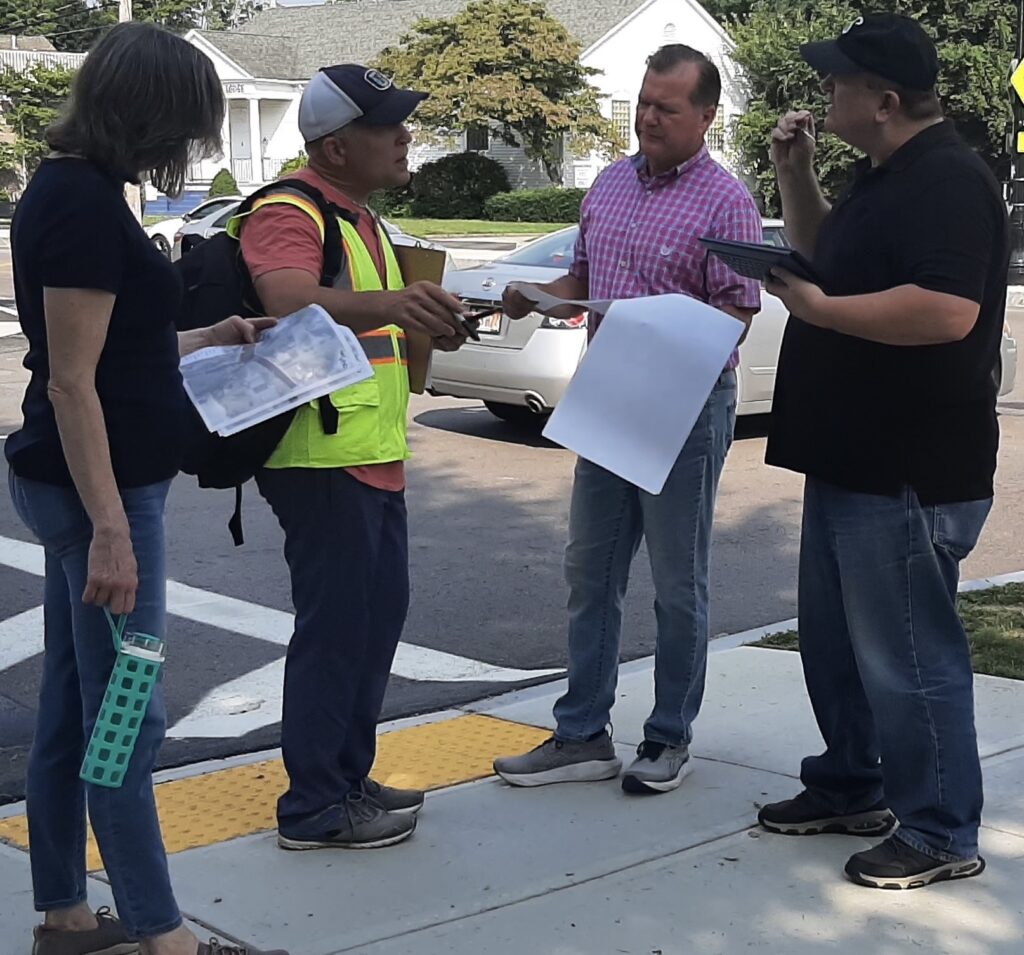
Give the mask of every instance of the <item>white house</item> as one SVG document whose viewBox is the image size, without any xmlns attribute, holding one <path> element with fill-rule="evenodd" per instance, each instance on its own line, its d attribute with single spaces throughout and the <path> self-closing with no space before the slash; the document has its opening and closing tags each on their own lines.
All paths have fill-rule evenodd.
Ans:
<svg viewBox="0 0 1024 955">
<path fill-rule="evenodd" d="M 369 62 L 386 47 L 397 43 L 420 17 L 443 18 L 457 14 L 469 0 L 345 0 L 339 3 L 297 6 L 272 6 L 234 32 L 192 31 L 185 37 L 212 58 L 230 102 L 223 135 L 223 160 L 198 163 L 190 171 L 189 186 L 208 184 L 219 168 L 229 165 L 240 188 L 248 192 L 275 178 L 283 163 L 300 153 L 303 143 L 297 127 L 298 102 L 304 82 L 322 66 L 345 62 Z M 683 42 L 709 55 L 718 65 L 724 81 L 720 116 L 708 140 L 713 153 L 727 164 L 730 121 L 744 109 L 746 98 L 731 56 L 733 41 L 697 0 L 546 0 L 547 9 L 585 46 L 581 62 L 602 72 L 592 79 L 602 95 L 602 109 L 636 149 L 633 120 L 646 58 L 664 43 Z M 457 133 L 449 146 L 422 146 L 413 151 L 412 167 L 451 151 L 477 150 L 503 163 L 515 188 L 550 184 L 542 167 L 482 128 Z M 598 156 L 564 157 L 563 184 L 589 187 L 604 163 Z"/>
</svg>

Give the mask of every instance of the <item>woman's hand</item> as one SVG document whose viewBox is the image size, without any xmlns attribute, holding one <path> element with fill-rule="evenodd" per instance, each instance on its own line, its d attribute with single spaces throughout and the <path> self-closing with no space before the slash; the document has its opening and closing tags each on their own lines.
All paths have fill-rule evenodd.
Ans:
<svg viewBox="0 0 1024 955">
<path fill-rule="evenodd" d="M 124 527 L 104 528 L 95 528 L 88 556 L 87 581 L 82 597 L 84 603 L 102 607 L 108 607 L 113 615 L 128 614 L 134 610 L 138 585 L 138 570 L 127 522 Z"/>
<path fill-rule="evenodd" d="M 212 326 L 208 330 L 210 334 L 210 344 L 216 346 L 226 346 L 252 344 L 258 341 L 261 333 L 277 324 L 277 318 L 265 317 L 245 319 L 235 315 Z"/>
<path fill-rule="evenodd" d="M 181 357 L 206 347 L 223 346 L 232 346 L 252 344 L 258 341 L 261 333 L 277 324 L 278 318 L 265 317 L 245 319 L 235 315 L 212 326 L 178 333 L 179 353 Z"/>
</svg>

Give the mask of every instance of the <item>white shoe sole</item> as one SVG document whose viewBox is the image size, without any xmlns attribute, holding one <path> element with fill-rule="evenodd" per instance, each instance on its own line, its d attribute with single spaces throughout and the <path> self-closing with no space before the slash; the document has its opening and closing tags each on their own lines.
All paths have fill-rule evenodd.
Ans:
<svg viewBox="0 0 1024 955">
<path fill-rule="evenodd" d="M 878 877 L 855 871 L 846 870 L 845 874 L 850 881 L 863 886 L 881 889 L 904 890 L 920 888 L 936 883 L 980 875 L 985 870 L 985 860 L 980 857 L 974 860 L 957 862 L 937 865 L 935 868 L 911 877 Z"/>
<path fill-rule="evenodd" d="M 324 849 L 336 849 L 355 850 L 381 848 L 397 844 L 409 838 L 415 830 L 415 826 L 399 834 L 371 841 L 358 843 L 322 842 L 293 840 L 278 834 L 277 843 L 280 848 L 291 851 L 306 851 Z"/>
<path fill-rule="evenodd" d="M 643 778 L 628 772 L 624 775 L 622 783 L 623 790 L 630 794 L 654 793 L 658 794 L 668 792 L 679 788 L 685 778 L 691 774 L 693 767 L 691 758 L 686 761 L 675 776 L 665 780 L 652 780 Z"/>
<path fill-rule="evenodd" d="M 535 787 L 552 784 L 574 782 L 589 782 L 600 781 L 616 778 L 620 773 L 622 764 L 620 759 L 616 758 L 612 760 L 596 760 L 577 763 L 537 773 L 525 774 L 508 773 L 495 769 L 498 775 L 510 785 L 518 787 Z"/>
</svg>

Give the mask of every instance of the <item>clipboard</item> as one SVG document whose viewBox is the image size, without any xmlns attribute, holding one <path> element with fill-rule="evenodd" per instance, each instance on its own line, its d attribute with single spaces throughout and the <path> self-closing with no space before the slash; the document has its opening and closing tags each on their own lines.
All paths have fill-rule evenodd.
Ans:
<svg viewBox="0 0 1024 955">
<path fill-rule="evenodd" d="M 408 284 L 419 281 L 429 281 L 438 285 L 442 283 L 447 257 L 445 252 L 421 246 L 395 246 L 394 248 L 404 282 Z M 423 394 L 430 385 L 433 350 L 433 339 L 422 333 L 406 332 L 410 392 L 416 394 Z"/>
<path fill-rule="evenodd" d="M 811 264 L 796 250 L 765 244 L 740 242 L 706 237 L 702 237 L 699 241 L 712 254 L 721 260 L 739 275 L 764 282 L 770 270 L 775 267 L 787 270 L 798 277 L 820 286 L 820 280 L 816 278 Z"/>
</svg>

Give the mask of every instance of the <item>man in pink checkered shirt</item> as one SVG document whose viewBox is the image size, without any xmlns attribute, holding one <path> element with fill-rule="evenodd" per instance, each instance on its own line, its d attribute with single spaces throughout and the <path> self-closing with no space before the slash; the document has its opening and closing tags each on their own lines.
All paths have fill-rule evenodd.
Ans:
<svg viewBox="0 0 1024 955">
<path fill-rule="evenodd" d="M 733 434 L 737 398 L 734 354 L 713 390 L 661 494 L 651 495 L 583 458 L 576 464 L 565 565 L 569 588 L 569 690 L 555 705 L 557 729 L 551 739 L 527 754 L 495 760 L 495 771 L 514 786 L 616 778 L 622 766 L 607 730 L 617 682 L 622 606 L 631 566 L 642 539 L 646 540 L 656 592 L 657 644 L 654 709 L 644 727 L 644 741 L 621 783 L 627 793 L 659 793 L 678 788 L 690 766 L 691 729 L 703 696 L 709 628 L 709 573 L 712 520 L 717 486 Z M 637 106 L 636 129 L 641 151 L 606 168 L 584 200 L 574 261 L 567 275 L 542 288 L 565 299 L 620 299 L 672 293 L 685 293 L 749 323 L 760 307 L 760 287 L 706 255 L 698 239 L 703 236 L 761 243 L 761 217 L 746 187 L 711 158 L 704 139 L 715 118 L 722 88 L 718 70 L 706 56 L 678 43 L 658 50 L 650 59 Z M 513 320 L 529 314 L 535 305 L 513 289 L 505 289 L 504 309 Z M 593 317 L 591 335 L 599 329 L 599 317 Z"/>
</svg>

